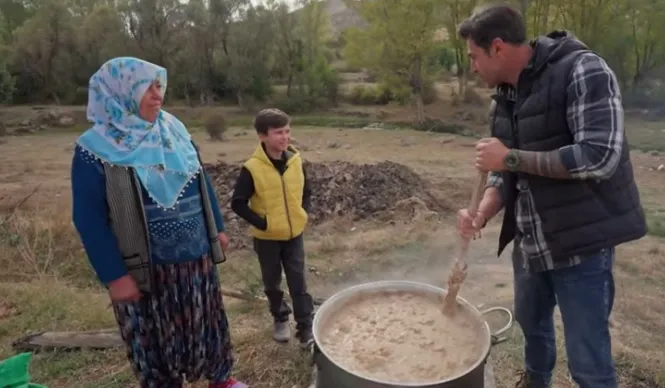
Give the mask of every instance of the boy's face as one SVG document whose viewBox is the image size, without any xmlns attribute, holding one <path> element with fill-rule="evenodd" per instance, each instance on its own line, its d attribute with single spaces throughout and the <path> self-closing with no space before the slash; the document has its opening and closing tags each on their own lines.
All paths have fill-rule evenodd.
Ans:
<svg viewBox="0 0 665 388">
<path fill-rule="evenodd" d="M 265 145 L 269 149 L 275 152 L 281 152 L 285 151 L 290 143 L 290 126 L 288 123 L 286 126 L 279 128 L 270 128 L 266 134 L 259 134 L 259 138 Z"/>
</svg>

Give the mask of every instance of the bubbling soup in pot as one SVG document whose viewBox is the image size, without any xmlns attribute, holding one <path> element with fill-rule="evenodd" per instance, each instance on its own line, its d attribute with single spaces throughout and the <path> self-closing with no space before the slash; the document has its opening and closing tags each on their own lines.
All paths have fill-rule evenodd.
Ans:
<svg viewBox="0 0 665 388">
<path fill-rule="evenodd" d="M 443 302 L 437 297 L 410 291 L 376 291 L 362 293 L 344 304 L 322 323 L 319 339 L 321 347 L 332 360 L 345 369 L 366 378 L 392 383 L 432 383 L 463 373 L 481 358 L 484 344 L 483 327 L 471 312 L 460 306 L 454 316 L 444 315 L 441 308 Z"/>
</svg>

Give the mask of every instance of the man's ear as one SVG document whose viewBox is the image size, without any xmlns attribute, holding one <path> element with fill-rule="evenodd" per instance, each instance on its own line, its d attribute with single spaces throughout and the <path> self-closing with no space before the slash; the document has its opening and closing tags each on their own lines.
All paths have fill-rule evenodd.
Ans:
<svg viewBox="0 0 665 388">
<path fill-rule="evenodd" d="M 497 55 L 504 49 L 505 43 L 501 38 L 495 38 L 492 42 L 489 48 L 489 54 L 490 56 Z"/>
</svg>

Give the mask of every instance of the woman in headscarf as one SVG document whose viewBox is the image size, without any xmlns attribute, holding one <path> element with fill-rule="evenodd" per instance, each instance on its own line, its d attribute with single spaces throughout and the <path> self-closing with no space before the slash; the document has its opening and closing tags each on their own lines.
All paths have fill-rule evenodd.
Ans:
<svg viewBox="0 0 665 388">
<path fill-rule="evenodd" d="M 206 378 L 212 388 L 247 388 L 231 377 L 233 360 L 228 321 L 225 313 L 215 264 L 223 261 L 223 250 L 228 244 L 222 217 L 210 179 L 203 170 L 198 153 L 187 130 L 181 121 L 161 109 L 166 87 L 166 69 L 136 58 L 122 57 L 109 60 L 90 78 L 87 117 L 94 125 L 77 139 L 72 165 L 73 220 L 93 269 L 101 282 L 107 287 L 129 360 L 142 387 L 166 388 L 181 387 L 185 379 L 190 382 Z"/>
</svg>

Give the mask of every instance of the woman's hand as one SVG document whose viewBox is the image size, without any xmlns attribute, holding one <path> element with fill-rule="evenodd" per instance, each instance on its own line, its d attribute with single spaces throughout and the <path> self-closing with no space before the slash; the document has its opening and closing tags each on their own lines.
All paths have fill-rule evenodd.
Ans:
<svg viewBox="0 0 665 388">
<path fill-rule="evenodd" d="M 222 232 L 218 234 L 219 240 L 220 246 L 221 244 L 222 249 L 226 250 L 228 248 L 229 244 L 229 240 L 225 233 L 223 232 Z"/>
<path fill-rule="evenodd" d="M 117 302 L 136 302 L 141 298 L 141 294 L 134 279 L 130 275 L 126 275 L 108 283 L 108 287 L 111 300 Z"/>
</svg>

